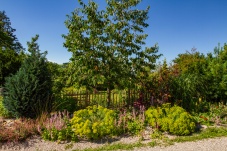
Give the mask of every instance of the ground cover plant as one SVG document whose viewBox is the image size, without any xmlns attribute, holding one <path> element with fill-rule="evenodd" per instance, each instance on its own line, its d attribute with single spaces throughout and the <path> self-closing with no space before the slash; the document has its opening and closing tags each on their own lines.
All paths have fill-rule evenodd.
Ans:
<svg viewBox="0 0 227 151">
<path fill-rule="evenodd" d="M 209 108 L 209 111 L 205 112 L 193 113 L 194 117 L 197 121 L 197 122 L 201 124 L 210 126 L 211 125 L 226 125 L 227 121 L 227 106 L 222 103 L 214 103 L 216 104 L 211 104 Z"/>
<path fill-rule="evenodd" d="M 0 142 L 17 142 L 22 141 L 34 135 L 37 135 L 38 133 L 38 131 L 36 125 L 36 121 L 31 119 L 19 119 L 15 120 L 9 120 L 9 123 L 6 122 L 8 121 L 0 121 Z"/>
</svg>

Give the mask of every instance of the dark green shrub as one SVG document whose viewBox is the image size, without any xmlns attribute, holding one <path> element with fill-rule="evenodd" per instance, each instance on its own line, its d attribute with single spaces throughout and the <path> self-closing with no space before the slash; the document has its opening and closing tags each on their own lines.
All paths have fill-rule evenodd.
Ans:
<svg viewBox="0 0 227 151">
<path fill-rule="evenodd" d="M 77 110 L 79 109 L 78 104 L 78 100 L 75 98 L 69 96 L 61 95 L 63 96 L 59 95 L 55 95 L 54 106 L 56 111 L 62 111 L 66 110 L 71 113 L 72 113 Z"/>
<path fill-rule="evenodd" d="M 52 102 L 51 96 L 52 94 L 51 90 L 52 84 L 51 79 L 51 75 L 47 67 L 47 60 L 45 57 L 47 53 L 40 53 L 39 47 L 36 42 L 38 39 L 38 35 L 30 41 L 32 42 L 28 42 L 28 50 L 30 53 L 25 59 L 20 69 L 16 74 L 11 76 L 6 79 L 4 97 L 3 103 L 6 108 L 13 116 L 17 117 L 21 117 L 34 118 L 38 116 L 43 112 L 51 110 Z"/>
<path fill-rule="evenodd" d="M 196 127 L 194 118 L 182 108 L 178 106 L 169 107 L 171 106 L 169 104 L 165 104 L 164 106 L 156 108 L 150 108 L 145 112 L 147 123 L 153 127 L 160 129 L 162 131 L 167 131 L 171 133 L 171 134 L 182 135 L 187 135 L 193 132 L 195 132 L 194 131 Z"/>
<path fill-rule="evenodd" d="M 115 134 L 116 130 L 115 123 L 116 115 L 115 111 L 99 106 L 93 105 L 95 106 L 89 106 L 85 109 L 74 112 L 74 115 L 71 121 L 72 128 L 75 134 L 80 136 L 81 137 L 85 137 L 91 139 L 98 139 L 108 135 L 112 135 Z"/>
</svg>

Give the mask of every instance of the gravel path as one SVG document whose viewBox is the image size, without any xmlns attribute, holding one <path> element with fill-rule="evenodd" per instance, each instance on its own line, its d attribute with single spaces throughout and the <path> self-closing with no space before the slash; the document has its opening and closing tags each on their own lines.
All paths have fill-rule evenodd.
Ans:
<svg viewBox="0 0 227 151">
<path fill-rule="evenodd" d="M 55 142 L 50 142 L 42 140 L 40 137 L 37 137 L 16 145 L 11 143 L 7 144 L 0 144 L 0 151 L 12 151 L 16 150 L 27 151 L 54 151 L 52 150 L 58 151 L 69 150 L 81 149 L 89 147 L 97 147 L 101 146 L 105 144 L 105 142 L 95 142 L 97 143 L 87 142 L 71 143 L 67 143 L 59 144 Z M 176 143 L 173 145 L 165 147 L 155 146 L 157 147 L 149 147 L 135 148 L 134 151 L 227 151 L 227 137 L 222 137 L 220 138 L 208 139 L 195 142 Z M 116 140 L 116 142 L 130 143 L 137 142 L 139 138 L 135 137 L 133 138 L 121 138 L 120 140 Z M 66 148 L 68 147 L 69 149 Z"/>
<path fill-rule="evenodd" d="M 217 138 L 209 139 L 193 142 L 176 143 L 173 145 L 165 147 L 155 146 L 157 147 L 150 148 L 146 147 L 133 149 L 136 151 L 227 151 L 227 137 L 220 137 L 222 138 Z"/>
</svg>

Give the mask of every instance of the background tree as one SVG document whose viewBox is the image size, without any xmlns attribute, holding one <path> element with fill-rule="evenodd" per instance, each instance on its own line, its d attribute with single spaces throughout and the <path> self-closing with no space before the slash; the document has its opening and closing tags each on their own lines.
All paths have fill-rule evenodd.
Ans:
<svg viewBox="0 0 227 151">
<path fill-rule="evenodd" d="M 146 47 L 143 51 L 141 46 L 145 45 L 145 40 L 148 35 L 143 33 L 144 28 L 148 27 L 148 23 L 144 22 L 148 19 L 149 6 L 146 10 L 139 10 L 134 8 L 142 1 L 140 0 L 123 0 L 119 1 L 113 0 L 107 0 L 107 5 L 105 10 L 99 10 L 97 4 L 93 1 L 89 1 L 87 5 L 80 0 L 78 0 L 81 7 L 75 10 L 65 23 L 70 32 L 66 35 L 63 35 L 66 41 L 64 45 L 72 54 L 69 71 L 71 72 L 73 82 L 77 82 L 79 86 L 85 86 L 88 88 L 97 88 L 100 84 L 107 89 L 108 97 L 108 105 L 110 102 L 110 93 L 111 89 L 129 87 L 130 84 L 134 84 L 139 77 L 135 76 L 138 72 L 146 74 L 146 68 L 149 67 L 150 69 L 154 68 L 154 64 L 156 60 L 161 55 L 157 55 L 157 47 Z"/>
<path fill-rule="evenodd" d="M 52 89 L 51 75 L 48 69 L 47 63 L 47 59 L 45 57 L 47 52 L 41 53 L 38 45 L 36 42 L 39 36 L 37 34 L 36 37 L 32 38 L 32 41 L 27 43 L 28 45 L 28 50 L 30 53 L 23 62 L 21 67 L 18 72 L 14 75 L 10 77 L 6 78 L 4 98 L 3 103 L 7 110 L 12 113 L 15 117 L 23 117 L 34 118 L 41 114 L 42 112 L 51 110 L 52 101 L 50 98 L 52 94 L 51 87 Z"/>
<path fill-rule="evenodd" d="M 60 64 L 48 61 L 47 63 L 48 65 L 48 70 L 50 71 L 53 85 L 52 89 L 53 93 L 56 93 L 57 94 L 61 92 L 64 87 L 67 87 L 66 78 L 66 71 L 67 65 L 63 64 L 62 65 Z"/>
<path fill-rule="evenodd" d="M 20 67 L 23 57 L 23 48 L 21 44 L 18 41 L 17 37 L 14 35 L 15 29 L 12 28 L 11 25 L 10 19 L 7 17 L 4 11 L 0 11 L 0 59 L 0 87 L 3 86 L 3 85 L 5 81 L 5 77 L 9 76 L 10 74 L 14 74 Z"/>
<path fill-rule="evenodd" d="M 200 53 L 201 52 L 196 51 L 196 48 L 192 48 L 190 52 L 188 50 L 186 53 L 180 54 L 173 60 L 173 68 L 178 71 L 179 74 L 185 74 L 191 73 L 204 75 L 208 66 L 208 61 L 207 63 L 206 57 L 205 55 Z"/>
<path fill-rule="evenodd" d="M 218 47 L 215 47 L 213 54 L 209 54 L 208 60 L 209 62 L 207 70 L 206 75 L 208 79 L 207 81 L 208 87 L 209 89 L 208 94 L 210 101 L 213 101 L 218 102 L 222 101 L 226 102 L 227 96 L 227 55 L 227 44 L 224 44 L 223 48 L 222 46 L 221 48 L 219 44 Z"/>
<path fill-rule="evenodd" d="M 207 98 L 208 87 L 207 82 L 208 79 L 206 75 L 208 66 L 208 61 L 205 55 L 204 55 L 200 53 L 194 48 L 192 48 L 191 52 L 186 51 L 188 52 L 181 54 L 180 54 L 173 60 L 173 64 L 170 69 L 174 76 L 171 76 L 170 92 L 172 101 L 180 105 L 189 111 L 193 111 L 192 110 L 196 111 L 197 109 L 196 105 L 199 104 L 198 101 L 201 100 L 205 101 Z"/>
</svg>

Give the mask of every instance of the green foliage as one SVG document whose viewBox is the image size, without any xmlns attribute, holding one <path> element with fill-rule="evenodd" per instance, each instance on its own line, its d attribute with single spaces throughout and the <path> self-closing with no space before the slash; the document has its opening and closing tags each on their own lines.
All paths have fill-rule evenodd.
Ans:
<svg viewBox="0 0 227 151">
<path fill-rule="evenodd" d="M 56 141 L 63 141 L 68 140 L 77 141 L 77 137 L 73 131 L 72 130 L 71 125 L 69 120 L 69 116 L 68 113 L 64 112 L 55 112 L 51 117 L 46 119 L 42 126 L 44 130 L 42 130 L 41 134 L 43 139 L 45 140 Z"/>
<path fill-rule="evenodd" d="M 121 110 L 118 114 L 115 127 L 116 126 L 118 131 L 117 132 L 118 134 L 122 134 L 129 133 L 127 134 L 137 135 L 141 134 L 140 131 L 141 133 L 144 129 L 145 125 L 145 117 L 144 113 L 145 109 L 143 108 L 142 108 L 139 110 L 137 110 L 133 108 L 132 110 L 122 109 Z"/>
<path fill-rule="evenodd" d="M 213 53 L 208 53 L 207 56 L 199 53 L 194 50 L 190 53 L 188 52 L 184 54 L 180 54 L 174 61 L 173 70 L 178 74 L 173 80 L 171 87 L 171 96 L 174 96 L 173 100 L 182 100 L 182 106 L 189 111 L 200 112 L 200 110 L 196 108 L 196 104 L 200 97 L 201 98 L 209 102 L 226 102 L 227 96 L 227 91 L 226 86 L 227 80 L 226 76 L 227 68 L 227 46 L 225 43 L 223 47 L 219 45 L 215 48 Z"/>
<path fill-rule="evenodd" d="M 198 108 L 197 108 L 196 104 L 198 104 L 199 99 L 204 98 L 206 97 L 206 93 L 207 89 L 205 79 L 203 75 L 196 74 L 192 73 L 193 74 L 182 74 L 174 78 L 171 85 L 171 95 L 173 100 L 177 100 L 180 101 L 180 104 L 178 104 L 188 111 L 194 111 L 199 112 Z"/>
<path fill-rule="evenodd" d="M 23 52 L 23 48 L 14 34 L 15 31 L 16 30 L 11 27 L 11 23 L 9 18 L 6 15 L 4 11 L 0 11 L 0 59 L 0 87 L 4 85 L 5 81 L 5 78 L 17 72 L 20 67 L 24 56 Z"/>
<path fill-rule="evenodd" d="M 28 51 L 31 53 L 25 59 L 20 69 L 16 74 L 11 76 L 6 79 L 4 98 L 3 103 L 6 108 L 13 116 L 18 117 L 23 117 L 34 118 L 38 116 L 45 111 L 49 112 L 52 106 L 52 102 L 51 95 L 52 95 L 51 88 L 52 87 L 51 76 L 47 67 L 47 61 L 45 57 L 46 53 L 40 53 L 39 47 L 36 42 L 38 39 L 38 35 L 30 41 L 32 42 L 28 42 Z"/>
<path fill-rule="evenodd" d="M 167 131 L 173 134 L 180 135 L 187 135 L 195 131 L 195 122 L 193 117 L 182 108 L 178 106 L 169 107 L 171 106 L 169 104 L 165 104 L 161 107 L 155 108 L 149 108 L 145 113 L 148 124 L 163 131 Z"/>
<path fill-rule="evenodd" d="M 166 60 L 164 60 L 162 64 L 156 66 L 157 68 L 154 72 L 149 75 L 149 79 L 145 86 L 146 88 L 145 92 L 146 91 L 150 90 L 148 91 L 151 93 L 152 97 L 152 105 L 162 104 L 170 101 L 172 93 L 171 92 L 171 88 L 173 77 L 175 76 L 171 69 L 167 64 Z"/>
<path fill-rule="evenodd" d="M 75 134 L 80 136 L 81 137 L 85 137 L 91 139 L 96 139 L 101 138 L 108 135 L 113 135 L 116 133 L 116 129 L 115 124 L 116 115 L 115 111 L 105 108 L 101 106 L 97 106 L 93 105 L 95 106 L 89 106 L 85 109 L 74 112 L 74 115 L 71 121 L 72 128 Z"/>
<path fill-rule="evenodd" d="M 0 96 L 0 117 L 2 117 L 6 118 L 10 117 L 10 114 L 9 113 L 5 108 L 2 102 L 3 102 L 3 98 L 4 97 Z"/>
<path fill-rule="evenodd" d="M 192 48 L 191 52 L 187 52 L 183 54 L 179 54 L 178 57 L 173 60 L 174 63 L 173 68 L 177 70 L 180 74 L 186 74 L 190 73 L 203 75 L 205 72 L 208 65 L 207 59 L 206 59 L 205 55 L 200 53 L 201 52 L 196 51 L 196 48 Z"/>
<path fill-rule="evenodd" d="M 137 82 L 143 78 L 137 74 L 138 73 L 144 74 L 143 79 L 147 74 L 146 66 L 153 70 L 155 61 L 161 55 L 157 55 L 158 50 L 157 46 L 153 47 L 146 47 L 144 51 L 141 46 L 145 45 L 145 40 L 148 35 L 143 34 L 144 30 L 148 25 L 145 21 L 148 19 L 149 6 L 146 10 L 139 10 L 135 8 L 142 0 L 134 0 L 118 2 L 114 0 L 106 1 L 107 5 L 105 10 L 99 10 L 98 5 L 93 1 L 89 1 L 87 5 L 81 0 L 79 0 L 80 8 L 76 8 L 72 15 L 68 17 L 67 21 L 65 23 L 70 32 L 66 35 L 63 35 L 66 41 L 64 45 L 72 54 L 71 61 L 68 70 L 73 84 L 77 82 L 79 87 L 84 86 L 88 88 L 96 88 L 101 85 L 108 90 L 108 96 L 107 98 L 109 104 L 110 100 L 110 91 L 115 88 L 123 88 L 135 85 L 135 81 Z"/>
<path fill-rule="evenodd" d="M 170 108 L 170 110 L 168 114 L 168 119 L 172 119 L 168 121 L 169 127 L 169 132 L 173 134 L 180 135 L 186 135 L 190 134 L 195 131 L 196 126 L 193 117 L 182 108 L 177 106 L 173 106 L 175 107 Z"/>
<path fill-rule="evenodd" d="M 144 122 L 143 124 L 140 120 L 136 119 L 133 119 L 135 120 L 131 120 L 127 122 L 127 128 L 129 132 L 130 133 L 134 135 L 138 135 L 144 128 Z"/>
<path fill-rule="evenodd" d="M 208 88 L 208 97 L 210 101 L 214 102 L 218 102 L 222 101 L 227 102 L 225 101 L 227 98 L 227 84 L 226 86 L 227 80 L 226 76 L 227 70 L 227 44 L 224 44 L 224 47 L 220 47 L 220 45 L 214 49 L 214 53 L 209 55 L 208 61 L 209 61 L 207 72 L 206 71 L 207 81 L 206 81 Z"/>
<path fill-rule="evenodd" d="M 52 84 L 53 82 L 52 89 L 53 93 L 57 93 L 55 94 L 61 93 L 64 87 L 66 87 L 67 83 L 66 82 L 66 66 L 68 66 L 64 64 L 62 65 L 52 62 L 49 61 L 47 62 L 48 66 L 48 70 L 49 70 L 51 74 Z"/>
<path fill-rule="evenodd" d="M 56 111 L 62 111 L 66 110 L 71 113 L 73 113 L 75 111 L 79 109 L 78 103 L 77 99 L 72 97 L 73 96 L 66 96 L 63 94 L 61 95 L 62 94 L 57 95 L 59 94 L 56 94 L 54 100 L 53 105 Z"/>
<path fill-rule="evenodd" d="M 214 124 L 218 125 L 227 124 L 227 106 L 222 103 L 218 103 L 214 104 L 211 104 L 209 110 L 209 111 L 202 113 L 195 113 L 193 114 L 196 121 L 201 124 L 206 125 L 214 125 Z"/>
<path fill-rule="evenodd" d="M 16 30 L 11 27 L 11 23 L 9 18 L 6 16 L 5 11 L 0 11 L 0 48 L 6 49 L 8 48 L 12 50 L 15 50 L 15 52 L 19 52 L 23 47 L 21 45 L 18 41 L 17 37 L 13 34 Z"/>
<path fill-rule="evenodd" d="M 151 126 L 155 128 L 160 128 L 161 125 L 165 123 L 162 123 L 163 119 L 163 118 L 167 117 L 167 114 L 169 110 L 170 106 L 170 104 L 163 104 L 162 107 L 156 107 L 158 108 L 152 107 L 150 107 L 145 113 L 147 123 Z"/>
<path fill-rule="evenodd" d="M 152 132 L 154 133 L 151 134 L 151 138 L 154 139 L 158 139 L 162 137 L 162 133 L 160 131 L 156 130 Z"/>
</svg>

